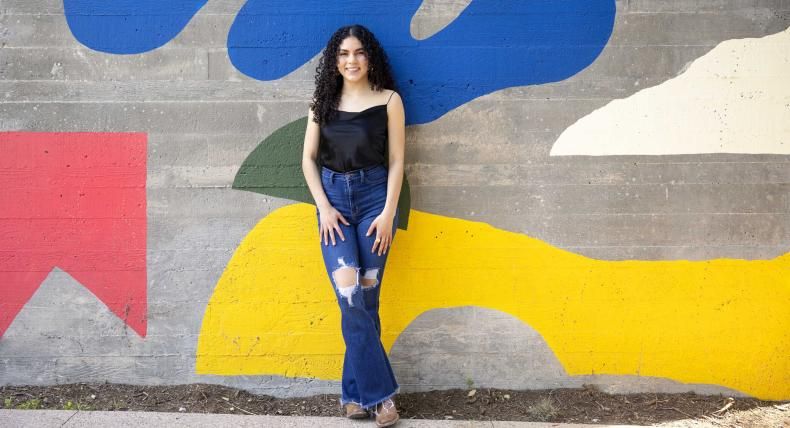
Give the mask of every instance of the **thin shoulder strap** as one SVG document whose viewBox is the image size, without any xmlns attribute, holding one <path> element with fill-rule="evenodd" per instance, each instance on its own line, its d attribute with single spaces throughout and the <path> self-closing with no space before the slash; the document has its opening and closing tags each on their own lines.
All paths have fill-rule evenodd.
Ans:
<svg viewBox="0 0 790 428">
<path fill-rule="evenodd" d="M 395 91 L 393 90 L 389 98 L 388 99 L 387 103 L 384 105 L 388 105 L 388 104 L 392 97 L 395 93 Z"/>
</svg>

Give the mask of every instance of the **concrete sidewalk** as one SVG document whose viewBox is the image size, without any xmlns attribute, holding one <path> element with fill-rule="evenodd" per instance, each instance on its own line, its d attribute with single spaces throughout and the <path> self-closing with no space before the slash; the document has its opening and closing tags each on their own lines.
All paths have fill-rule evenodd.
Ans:
<svg viewBox="0 0 790 428">
<path fill-rule="evenodd" d="M 99 427 L 110 426 L 114 428 L 131 427 L 253 427 L 286 427 L 290 428 L 315 427 L 343 428 L 352 427 L 365 427 L 376 428 L 373 419 L 359 421 L 338 417 L 309 417 L 253 415 L 255 416 L 217 414 L 105 411 L 28 410 L 12 410 L 0 409 L 0 427 L 6 428 L 29 427 Z M 472 427 L 501 428 L 588 428 L 615 427 L 614 425 L 593 425 L 525 422 L 428 420 L 404 419 L 394 426 L 400 428 L 426 428 L 430 427 L 449 428 L 468 428 Z M 616 425 L 617 427 L 637 427 L 628 425 Z"/>
</svg>

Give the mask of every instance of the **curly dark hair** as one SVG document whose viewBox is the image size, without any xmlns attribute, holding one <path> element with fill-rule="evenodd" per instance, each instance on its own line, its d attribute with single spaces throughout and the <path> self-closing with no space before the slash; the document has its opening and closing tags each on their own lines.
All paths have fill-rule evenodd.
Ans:
<svg viewBox="0 0 790 428">
<path fill-rule="evenodd" d="M 337 56 L 340 44 L 349 36 L 353 36 L 359 39 L 367 56 L 369 65 L 368 78 L 372 90 L 379 91 L 385 89 L 397 90 L 395 84 L 388 58 L 384 50 L 371 31 L 361 25 L 356 24 L 339 28 L 330 38 L 320 58 L 315 75 L 315 89 L 310 107 L 313 111 L 314 116 L 313 120 L 320 125 L 327 123 L 334 115 L 339 104 L 343 82 L 343 78 L 337 69 Z"/>
</svg>

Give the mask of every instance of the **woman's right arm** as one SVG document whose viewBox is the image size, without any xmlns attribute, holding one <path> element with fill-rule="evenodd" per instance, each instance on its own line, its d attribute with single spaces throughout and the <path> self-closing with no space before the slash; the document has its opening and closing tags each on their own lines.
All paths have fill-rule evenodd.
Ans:
<svg viewBox="0 0 790 428">
<path fill-rule="evenodd" d="M 302 168 L 308 187 L 319 210 L 324 211 L 330 204 L 323 190 L 320 173 L 317 163 L 320 130 L 317 123 L 312 120 L 313 116 L 312 109 L 309 109 L 308 118 L 303 147 Z"/>
<path fill-rule="evenodd" d="M 303 147 L 302 166 L 303 173 L 307 184 L 319 211 L 319 225 L 324 245 L 328 245 L 330 238 L 333 245 L 336 244 L 335 237 L 333 231 L 337 231 L 341 239 L 345 240 L 341 229 L 337 223 L 341 220 L 344 224 L 349 225 L 345 218 L 331 205 L 323 189 L 321 178 L 321 174 L 318 168 L 317 160 L 318 154 L 320 131 L 318 124 L 312 119 L 314 116 L 311 108 L 308 113 L 308 118 Z"/>
</svg>

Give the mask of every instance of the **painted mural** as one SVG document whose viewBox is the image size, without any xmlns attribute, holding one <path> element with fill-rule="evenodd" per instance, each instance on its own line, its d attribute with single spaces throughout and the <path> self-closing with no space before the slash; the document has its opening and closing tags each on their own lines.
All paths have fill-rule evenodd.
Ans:
<svg viewBox="0 0 790 428">
<path fill-rule="evenodd" d="M 761 38 L 726 41 L 692 63 L 687 70 L 677 77 L 654 87 L 645 89 L 626 99 L 613 101 L 606 106 L 583 118 L 564 131 L 552 148 L 551 155 L 651 155 L 697 153 L 765 153 L 790 154 L 790 78 L 790 28 L 782 32 Z"/>
<path fill-rule="evenodd" d="M 218 31 L 223 48 L 208 47 L 199 79 L 226 78 L 216 52 L 242 75 L 218 82 L 180 85 L 154 82 L 189 67 L 167 63 L 147 73 L 146 64 L 136 66 L 145 82 L 131 90 L 118 81 L 91 86 L 101 98 L 128 97 L 148 112 L 112 111 L 116 119 L 128 120 L 141 132 L 0 132 L 1 166 L 0 223 L 1 337 L 53 267 L 60 267 L 105 303 L 109 310 L 145 340 L 133 346 L 150 356 L 177 336 L 196 375 L 217 375 L 221 378 L 282 377 L 281 383 L 340 379 L 343 351 L 338 308 L 321 260 L 314 206 L 299 167 L 306 117 L 283 115 L 265 103 L 234 110 L 231 100 L 258 95 L 239 83 L 275 84 L 287 81 L 318 53 L 329 34 L 340 25 L 359 21 L 372 28 L 388 51 L 404 98 L 410 135 L 430 135 L 442 158 L 481 158 L 479 169 L 451 169 L 439 179 L 463 189 L 475 173 L 506 184 L 486 200 L 500 216 L 549 224 L 570 208 L 538 193 L 543 184 L 555 185 L 558 198 L 580 204 L 567 227 L 593 216 L 637 217 L 633 227 L 618 227 L 615 233 L 649 247 L 667 243 L 654 237 L 671 226 L 629 207 L 646 191 L 594 162 L 618 162 L 621 155 L 646 156 L 653 165 L 686 153 L 790 154 L 787 72 L 790 31 L 780 17 L 747 33 L 762 37 L 720 43 L 673 77 L 636 90 L 623 75 L 599 85 L 596 80 L 625 68 L 620 52 L 631 48 L 616 32 L 640 35 L 641 11 L 619 22 L 617 10 L 631 7 L 612 0 L 531 1 L 473 0 L 437 32 L 419 40 L 410 33 L 410 21 L 423 1 L 388 2 L 386 15 L 378 2 L 238 0 L 239 8 L 225 28 L 200 13 L 221 3 L 201 0 L 114 2 L 63 0 L 62 17 L 74 40 L 96 52 L 75 50 L 79 66 L 92 71 L 112 61 L 187 55 L 198 50 L 202 39 L 178 40 L 188 26 Z M 790 255 L 781 222 L 789 213 L 785 158 L 762 159 L 767 191 L 756 196 L 770 208 L 765 245 L 781 249 L 781 255 L 764 258 L 740 256 L 685 260 L 679 257 L 597 259 L 563 247 L 561 234 L 553 242 L 477 219 L 464 205 L 478 204 L 471 184 L 469 194 L 425 210 L 424 174 L 405 178 L 399 201 L 400 222 L 381 299 L 382 340 L 388 353 L 418 317 L 437 309 L 481 307 L 512 317 L 537 331 L 568 376 L 611 375 L 661 378 L 680 383 L 713 385 L 765 399 L 790 398 Z M 232 166 L 232 184 L 194 193 L 213 156 L 230 149 L 192 140 L 223 141 L 242 123 L 256 120 L 267 128 Z M 248 200 L 284 199 L 244 228 L 227 257 L 214 245 Z M 148 95 L 184 97 L 208 88 L 221 107 L 203 113 L 199 95 L 181 110 L 148 100 Z M 206 157 L 162 173 L 149 165 L 178 144 L 179 132 L 192 143 L 180 146 L 184 157 Z M 568 171 L 592 165 L 576 198 L 555 159 L 572 159 Z M 464 153 L 444 125 L 471 122 L 464 139 L 487 144 Z M 158 334 L 147 337 L 149 321 L 175 311 L 190 328 L 157 324 Z M 706 179 L 671 167 L 644 178 L 644 183 L 671 181 L 676 176 Z M 41 124 L 6 110 L 3 127 L 40 128 Z M 158 259 L 145 238 L 156 216 L 154 239 L 166 248 Z M 747 223 L 724 227 L 725 240 L 752 231 Z M 204 299 L 192 299 L 191 288 L 210 277 L 211 285 Z M 496 133 L 529 122 L 531 135 Z M 57 63 L 46 71 L 55 79 L 74 72 Z M 700 119 L 686 128 L 667 125 L 688 114 Z M 668 184 L 655 199 L 658 213 L 671 197 Z M 694 194 L 676 203 L 680 212 L 704 197 Z M 104 120 L 99 109 L 75 114 L 98 123 Z M 149 315 L 147 298 L 157 292 L 159 311 Z M 609 188 L 602 196 L 588 191 L 597 179 Z M 30 79 L 27 71 L 10 67 L 9 78 Z M 210 205 L 208 219 L 188 217 Z M 307 101 L 285 91 L 285 98 L 297 99 L 301 113 Z M 435 155 L 431 145 L 420 145 L 424 157 Z M 489 161 L 501 155 L 520 166 Z M 702 234 L 720 230 L 699 221 Z M 753 127 L 755 110 L 767 126 Z M 756 202 L 745 214 L 762 215 Z M 154 148 L 147 139 L 158 132 L 159 144 Z M 501 110 L 492 100 L 508 96 Z M 201 317 L 183 311 L 193 305 Z M 642 43 L 663 45 L 660 37 Z M 784 32 L 766 35 L 779 24 Z M 606 246 L 595 238 L 587 246 Z M 576 77 L 597 72 L 588 81 Z M 157 204 L 145 203 L 156 192 Z M 537 211 L 548 203 L 556 210 Z M 9 90 L 13 97 L 30 96 Z"/>
<path fill-rule="evenodd" d="M 4 253 L 0 264 L 0 338 L 53 268 L 58 267 L 64 270 L 87 288 L 127 325 L 140 336 L 146 336 L 147 285 L 146 266 L 146 135 L 141 133 L 64 133 L 0 132 L 0 172 L 0 246 Z"/>
<path fill-rule="evenodd" d="M 790 321 L 786 308 L 790 299 L 790 252 L 772 260 L 719 259 L 703 261 L 613 261 L 595 260 L 565 251 L 524 235 L 496 229 L 487 224 L 410 210 L 411 226 L 400 234 L 390 256 L 392 265 L 381 295 L 382 342 L 388 352 L 402 331 L 422 313 L 432 309 L 472 305 L 498 310 L 512 315 L 538 330 L 569 374 L 627 374 L 669 378 L 680 382 L 722 385 L 754 396 L 777 398 L 790 394 L 789 384 L 783 381 L 790 371 L 790 361 L 776 348 L 790 350 L 784 331 Z M 316 226 L 314 205 L 295 204 L 270 213 L 246 236 L 226 268 L 207 307 L 198 344 L 196 371 L 205 374 L 242 375 L 269 374 L 327 379 L 341 378 L 344 348 L 334 294 L 329 287 L 315 287 L 326 280 L 319 247 L 313 245 Z M 297 161 L 306 118 L 285 126 L 260 144 L 236 175 L 235 188 L 279 196 L 301 171 Z M 292 152 L 291 173 L 283 173 L 283 146 Z M 306 187 L 292 199 L 310 201 Z M 753 340 L 758 329 L 763 340 Z"/>
<path fill-rule="evenodd" d="M 440 32 L 425 40 L 414 40 L 409 31 L 409 21 L 423 1 L 412 0 L 387 3 L 387 14 L 380 13 L 381 5 L 375 2 L 350 2 L 339 0 L 249 0 L 240 10 L 228 34 L 228 54 L 233 64 L 246 75 L 261 80 L 279 79 L 317 55 L 332 32 L 340 26 L 363 21 L 387 47 L 399 91 L 403 94 L 407 124 L 426 123 L 479 96 L 507 87 L 552 82 L 567 78 L 588 66 L 600 54 L 612 32 L 615 10 L 614 0 L 587 0 L 514 2 L 502 0 L 478 0 L 471 3 L 456 19 Z M 159 2 L 152 0 L 135 4 L 119 3 L 97 6 L 93 0 L 65 0 L 64 5 L 70 28 L 79 41 L 92 48 L 111 53 L 140 53 L 163 45 L 178 33 L 206 1 Z M 130 10 L 134 10 L 133 19 L 127 19 Z M 149 19 L 148 11 L 158 19 Z M 496 79 L 489 79 L 495 69 Z"/>
<path fill-rule="evenodd" d="M 722 385 L 757 397 L 777 399 L 790 393 L 786 378 L 790 365 L 786 357 L 788 317 L 790 254 L 764 261 L 722 259 L 703 261 L 597 261 L 565 251 L 524 235 L 500 230 L 484 224 L 412 210 L 410 226 L 391 249 L 392 265 L 381 293 L 382 342 L 387 351 L 412 321 L 427 310 L 471 305 L 494 309 L 515 316 L 538 331 L 569 374 L 624 374 L 667 378 L 682 382 Z M 320 248 L 313 244 L 316 226 L 314 206 L 300 203 L 278 209 L 262 220 L 246 237 L 227 266 L 206 309 L 197 350 L 197 372 L 207 374 L 236 375 L 280 374 L 284 376 L 341 379 L 344 348 L 335 294 L 323 284 L 327 277 L 320 264 Z"/>
</svg>

